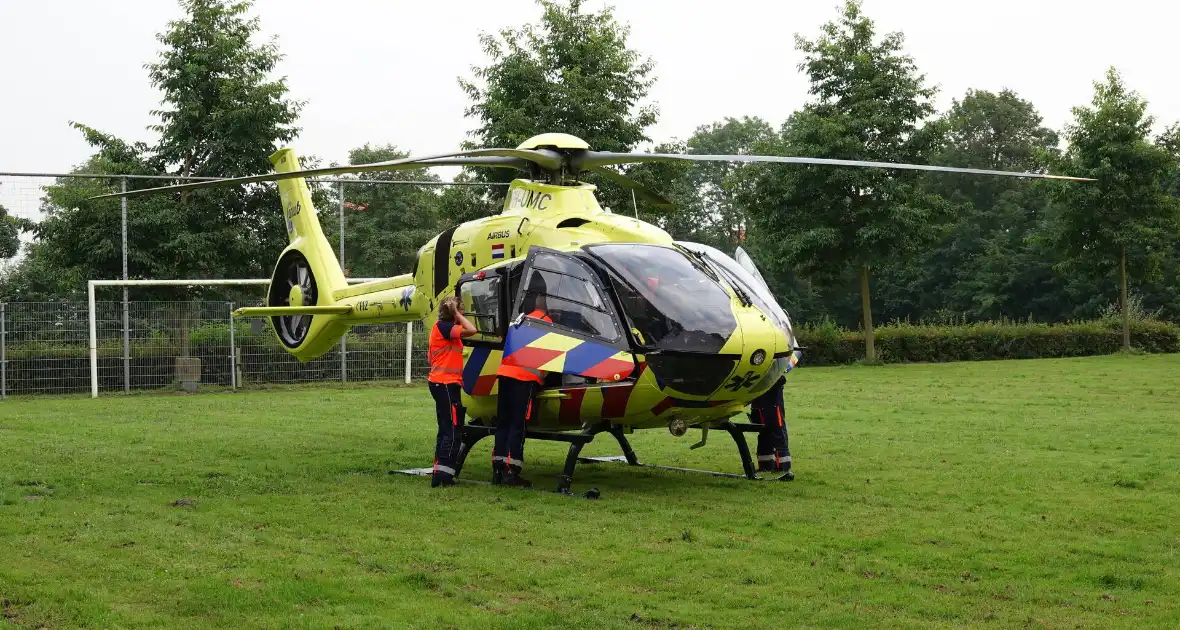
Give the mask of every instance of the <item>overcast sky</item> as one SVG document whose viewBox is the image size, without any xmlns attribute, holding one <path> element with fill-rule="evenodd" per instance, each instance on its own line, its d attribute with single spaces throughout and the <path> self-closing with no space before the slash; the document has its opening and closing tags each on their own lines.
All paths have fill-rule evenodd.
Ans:
<svg viewBox="0 0 1180 630">
<path fill-rule="evenodd" d="M 303 132 L 293 145 L 301 153 L 344 162 L 349 149 L 367 143 L 392 143 L 417 155 L 455 150 L 475 123 L 462 115 L 467 101 L 456 80 L 484 61 L 477 34 L 538 19 L 540 10 L 532 0 L 450 0 L 433 2 L 392 0 L 257 0 L 254 10 L 266 35 L 276 35 L 285 58 L 278 69 L 288 80 L 293 97 L 308 101 L 300 121 Z M 1180 83 L 1177 79 L 1174 29 L 1180 22 L 1180 3 L 1151 0 L 1085 4 L 1076 0 L 990 0 L 970 3 L 941 0 L 866 0 L 863 7 L 881 31 L 903 30 L 907 49 L 930 81 L 940 87 L 940 109 L 970 88 L 996 90 L 1008 87 L 1037 105 L 1047 124 L 1058 128 L 1070 119 L 1070 107 L 1088 102 L 1093 84 L 1111 64 L 1120 69 L 1131 86 L 1149 99 L 1151 112 L 1164 124 L 1180 119 Z M 0 171 L 67 171 L 88 157 L 88 147 L 68 124 L 73 119 L 130 140 L 152 140 L 150 112 L 160 101 L 143 67 L 161 48 L 154 36 L 180 15 L 177 4 L 166 0 L 122 0 L 102 3 L 83 0 L 0 0 L 0 82 Z M 837 0 L 615 0 L 617 18 L 631 25 L 630 45 L 656 61 L 657 82 L 649 98 L 660 107 L 660 121 L 648 131 L 655 142 L 690 135 L 695 127 L 727 116 L 758 115 L 777 125 L 806 100 L 806 79 L 796 68 L 801 56 L 794 49 L 793 34 L 815 35 L 822 23 L 836 17 Z M 598 9 L 603 0 L 587 0 L 587 7 Z"/>
</svg>

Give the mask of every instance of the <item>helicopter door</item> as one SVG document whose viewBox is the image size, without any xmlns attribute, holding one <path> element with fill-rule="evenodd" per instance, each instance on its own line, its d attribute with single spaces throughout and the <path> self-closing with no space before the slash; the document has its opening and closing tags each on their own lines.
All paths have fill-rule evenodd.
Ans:
<svg viewBox="0 0 1180 630">
<path fill-rule="evenodd" d="M 506 301 L 504 297 L 504 278 L 496 272 L 476 272 L 462 275 L 455 288 L 465 315 L 479 333 L 474 337 L 464 338 L 464 342 L 472 342 L 472 346 L 491 343 L 502 347 L 505 325 Z"/>
<path fill-rule="evenodd" d="M 586 263 L 568 254 L 533 246 L 521 267 L 521 276 L 505 334 L 503 360 L 505 364 L 583 378 L 577 380 L 611 382 L 627 378 L 635 371 L 635 360 L 631 353 L 617 313 L 598 277 Z M 570 378 L 559 379 L 569 385 Z M 560 384 L 546 382 L 546 386 Z"/>
<path fill-rule="evenodd" d="M 478 333 L 461 341 L 467 348 L 462 377 L 462 387 L 468 395 L 489 395 L 494 391 L 496 380 L 496 371 L 504 345 L 505 330 L 507 325 L 507 278 L 496 271 L 482 271 L 462 275 L 455 287 L 466 318 L 477 328 Z"/>
</svg>

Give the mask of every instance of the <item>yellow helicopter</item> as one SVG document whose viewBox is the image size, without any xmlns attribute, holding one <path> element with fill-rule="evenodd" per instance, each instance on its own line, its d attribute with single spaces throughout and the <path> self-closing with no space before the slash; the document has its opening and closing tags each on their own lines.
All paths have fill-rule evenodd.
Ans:
<svg viewBox="0 0 1180 630">
<path fill-rule="evenodd" d="M 657 226 L 600 207 L 593 185 L 576 180 L 578 173 L 591 171 L 656 201 L 663 199 L 607 166 L 666 160 L 763 162 L 920 170 L 1085 181 L 1089 180 L 1048 174 L 788 156 L 621 153 L 594 151 L 577 136 L 546 132 L 512 149 L 483 149 L 360 165 L 303 170 L 294 151 L 287 147 L 270 156 L 276 173 L 116 193 L 101 197 L 132 196 L 271 181 L 278 183 L 289 241 L 274 269 L 265 307 L 238 309 L 235 317 L 268 317 L 282 346 L 303 362 L 331 350 L 352 325 L 420 321 L 433 325 L 439 300 L 457 294 L 479 334 L 464 340 L 463 401 L 471 421 L 465 426 L 456 475 L 475 442 L 494 431 L 497 392 L 496 371 L 502 361 L 548 373 L 527 438 L 569 442 L 570 449 L 557 491 L 568 492 L 577 462 L 614 460 L 642 466 L 625 436 L 635 430 L 661 428 L 681 437 L 692 427 L 702 428 L 702 446 L 710 429 L 726 430 L 736 442 L 743 465 L 743 475 L 705 471 L 711 474 L 758 479 L 743 433 L 762 430 L 762 426 L 731 421 L 801 359 L 789 316 L 775 299 L 751 258 L 739 247 L 732 256 L 705 245 L 677 241 Z M 435 166 L 472 166 L 516 169 L 528 175 L 511 182 L 501 214 L 450 227 L 422 246 L 409 274 L 349 286 L 318 221 L 305 177 Z M 603 431 L 612 434 L 624 451 L 620 458 L 579 458 L 581 447 Z M 525 317 L 542 298 L 552 322 Z M 430 468 L 396 472 L 429 474 Z"/>
</svg>

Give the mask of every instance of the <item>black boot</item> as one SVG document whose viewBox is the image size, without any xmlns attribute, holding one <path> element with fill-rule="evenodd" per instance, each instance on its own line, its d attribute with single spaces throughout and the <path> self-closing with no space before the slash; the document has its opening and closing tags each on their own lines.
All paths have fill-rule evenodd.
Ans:
<svg viewBox="0 0 1180 630">
<path fill-rule="evenodd" d="M 504 473 L 504 468 L 502 463 L 497 461 L 498 462 L 493 462 L 491 483 L 494 485 L 500 485 L 503 483 Z"/>
<path fill-rule="evenodd" d="M 795 476 L 791 470 L 792 466 L 792 462 L 790 454 L 788 453 L 781 455 L 778 462 L 778 472 L 781 473 L 779 480 L 788 481 L 794 480 Z"/>
<path fill-rule="evenodd" d="M 442 486 L 447 487 L 457 485 L 454 476 L 454 469 L 448 466 L 436 464 L 435 468 L 432 474 L 431 487 L 438 487 Z"/>
<path fill-rule="evenodd" d="M 531 481 L 520 476 L 520 468 L 516 466 L 509 466 L 507 471 L 503 475 L 502 485 L 512 487 L 531 488 Z"/>
</svg>

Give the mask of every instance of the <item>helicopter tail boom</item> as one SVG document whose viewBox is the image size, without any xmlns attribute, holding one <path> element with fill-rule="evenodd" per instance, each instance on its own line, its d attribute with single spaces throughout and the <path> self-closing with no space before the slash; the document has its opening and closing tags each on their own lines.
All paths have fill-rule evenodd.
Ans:
<svg viewBox="0 0 1180 630">
<path fill-rule="evenodd" d="M 287 315 L 306 315 L 329 314 L 343 315 L 352 312 L 353 308 L 349 306 L 307 306 L 305 307 L 245 307 L 237 309 L 233 312 L 233 317 L 265 317 Z"/>
</svg>

